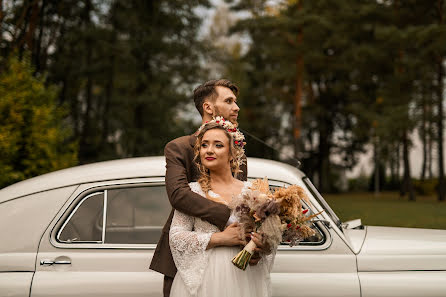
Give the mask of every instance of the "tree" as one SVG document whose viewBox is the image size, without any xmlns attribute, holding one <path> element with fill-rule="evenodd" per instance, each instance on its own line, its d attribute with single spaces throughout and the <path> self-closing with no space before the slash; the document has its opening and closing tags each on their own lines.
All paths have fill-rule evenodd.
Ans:
<svg viewBox="0 0 446 297">
<path fill-rule="evenodd" d="M 114 158 L 162 154 L 163 147 L 171 139 L 184 133 L 181 120 L 176 114 L 187 99 L 185 90 L 192 90 L 191 85 L 202 79 L 198 53 L 202 46 L 196 37 L 200 22 L 193 9 L 198 5 L 208 5 L 207 1 L 197 1 L 193 3 L 182 3 L 171 1 L 110 1 L 110 5 L 105 12 L 101 12 L 100 4 L 87 2 L 92 5 L 84 5 L 80 14 L 74 17 L 79 23 L 66 21 L 64 31 L 58 41 L 50 79 L 54 82 L 61 83 L 63 88 L 61 100 L 70 103 L 73 123 L 80 145 L 80 162 L 87 162 Z"/>
<path fill-rule="evenodd" d="M 418 91 L 413 92 L 413 95 L 418 96 L 422 98 L 427 97 L 420 105 L 426 112 L 428 127 L 425 134 L 429 137 L 429 141 L 424 141 L 425 145 L 429 145 L 431 137 L 436 138 L 438 145 L 438 200 L 443 202 L 446 198 L 446 184 L 444 178 L 443 133 L 443 124 L 444 118 L 443 114 L 444 80 L 444 65 L 446 48 L 446 44 L 442 41 L 442 36 L 446 35 L 446 26 L 445 22 L 446 8 L 443 0 L 438 0 L 433 3 L 429 3 L 419 0 L 413 0 L 409 1 L 395 1 L 394 6 L 398 8 L 400 16 L 400 24 L 404 23 L 406 39 L 406 49 L 405 53 L 410 64 L 417 73 L 411 77 L 414 85 L 419 87 Z M 433 136 L 432 129 L 432 122 L 435 122 L 435 131 L 437 135 Z M 430 154 L 429 149 L 425 149 L 427 156 Z M 423 124 L 423 116 L 421 116 L 421 121 Z"/>
<path fill-rule="evenodd" d="M 2 157 L 0 161 L 0 187 L 37 175 L 67 167 L 77 165 L 77 158 L 76 143 L 67 141 L 71 132 L 63 121 L 66 110 L 62 107 L 57 105 L 57 89 L 52 86 L 45 86 L 43 77 L 37 78 L 33 77 L 33 69 L 30 65 L 29 58 L 25 57 L 21 62 L 14 55 L 5 64 L 5 70 L 0 75 L 0 153 Z"/>
<path fill-rule="evenodd" d="M 199 6 L 209 6 L 209 0 L 187 1 L 170 1 L 68 0 L 12 1 L 5 11 L 2 27 L 6 29 L 8 38 L 2 41 L 1 47 L 5 57 L 15 49 L 19 51 L 30 50 L 36 76 L 44 71 L 48 73 L 46 83 L 60 85 L 59 101 L 69 107 L 68 119 L 74 130 L 72 137 L 79 145 L 79 159 L 82 163 L 115 158 L 161 154 L 164 146 L 169 140 L 192 130 L 184 128 L 184 122 L 178 115 L 193 85 L 202 80 L 203 73 L 199 62 L 203 44 L 197 39 L 201 21 L 195 10 Z"/>
<path fill-rule="evenodd" d="M 444 84 L 445 72 L 444 65 L 446 48 L 445 48 L 444 44 L 434 49 L 434 53 L 436 62 L 437 74 L 437 84 L 436 88 L 438 115 L 437 121 L 438 141 L 438 165 L 439 169 L 438 198 L 439 201 L 446 201 L 446 183 L 444 174 L 444 170 L 443 139 L 444 139 L 443 132 L 443 120 L 444 122 L 443 102 L 445 83 Z M 443 0 L 437 0 L 436 10 L 437 28 L 438 33 L 446 33 L 446 7 Z"/>
<path fill-rule="evenodd" d="M 271 114 L 266 122 L 273 130 L 287 132 L 268 138 L 274 143 L 295 148 L 295 157 L 302 160 L 307 175 L 317 177 L 319 190 L 328 191 L 333 189 L 331 174 L 335 170 L 330 156 L 337 152 L 341 157 L 338 165 L 351 169 L 369 136 L 361 131 L 367 125 L 365 108 L 360 108 L 359 99 L 363 105 L 375 101 L 377 86 L 372 83 L 372 73 L 363 76 L 361 67 L 365 67 L 360 54 L 372 55 L 360 44 L 370 38 L 370 26 L 361 25 L 369 21 L 366 12 L 370 8 L 366 5 L 361 6 L 355 1 L 345 1 L 280 1 L 284 4 L 274 8 L 269 7 L 267 1 L 256 1 L 256 6 L 250 10 L 252 17 L 238 23 L 237 30 L 249 32 L 253 45 L 245 56 L 246 70 L 252 87 L 249 91 L 252 106 L 264 106 L 265 113 L 274 114 L 271 121 Z M 238 8 L 243 9 L 250 6 L 251 1 L 240 1 Z M 358 87 L 358 82 L 368 83 L 369 88 Z M 261 128 L 257 128 L 256 133 L 264 133 Z M 265 119 L 263 115 L 255 117 Z M 362 24 L 352 26 L 356 22 Z M 267 135 L 275 135 L 268 131 Z"/>
</svg>

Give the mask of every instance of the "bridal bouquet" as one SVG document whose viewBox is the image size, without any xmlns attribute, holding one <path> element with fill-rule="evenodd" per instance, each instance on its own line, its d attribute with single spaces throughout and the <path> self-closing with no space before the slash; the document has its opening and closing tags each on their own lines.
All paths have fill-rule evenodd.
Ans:
<svg viewBox="0 0 446 297">
<path fill-rule="evenodd" d="M 298 242 L 315 234 L 314 230 L 310 228 L 309 224 L 310 220 L 319 214 L 307 215 L 308 209 L 303 209 L 302 204 L 302 200 L 309 201 L 302 187 L 295 185 L 290 186 L 287 188 L 277 188 L 273 193 L 269 189 L 268 181 L 259 179 L 254 181 L 252 187 L 247 191 L 232 199 L 231 206 L 243 227 L 243 234 L 248 230 L 254 230 L 264 234 L 268 246 L 275 249 L 278 244 L 282 241 L 290 242 L 291 246 L 298 244 Z M 255 243 L 251 240 L 240 253 L 239 253 L 232 259 L 232 263 L 239 268 L 245 270 L 252 256 L 256 247 Z"/>
</svg>

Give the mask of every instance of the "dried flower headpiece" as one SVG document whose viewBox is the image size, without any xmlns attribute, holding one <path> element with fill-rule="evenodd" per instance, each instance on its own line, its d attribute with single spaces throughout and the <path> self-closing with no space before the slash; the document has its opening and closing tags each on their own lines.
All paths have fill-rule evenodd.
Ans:
<svg viewBox="0 0 446 297">
<path fill-rule="evenodd" d="M 240 166 L 244 163 L 243 161 L 245 153 L 244 147 L 246 144 L 244 135 L 240 131 L 234 124 L 220 116 L 215 116 L 211 121 L 207 121 L 198 129 L 197 134 L 199 134 L 205 126 L 210 124 L 215 123 L 222 127 L 232 136 L 234 143 L 234 147 L 235 147 L 238 165 Z"/>
<path fill-rule="evenodd" d="M 243 148 L 246 144 L 244 135 L 239 131 L 241 130 L 237 129 L 235 125 L 229 121 L 225 120 L 222 116 L 218 116 L 214 118 L 210 121 L 206 121 L 198 130 L 198 135 L 204 127 L 208 124 L 213 123 L 215 123 L 219 125 L 229 132 L 232 136 L 234 141 L 234 146 Z"/>
</svg>

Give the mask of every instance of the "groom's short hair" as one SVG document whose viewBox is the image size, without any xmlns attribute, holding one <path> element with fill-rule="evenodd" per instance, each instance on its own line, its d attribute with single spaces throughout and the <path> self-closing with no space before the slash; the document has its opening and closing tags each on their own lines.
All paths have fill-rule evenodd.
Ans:
<svg viewBox="0 0 446 297">
<path fill-rule="evenodd" d="M 203 116 L 203 104 L 205 101 L 207 99 L 214 102 L 218 96 L 218 94 L 215 88 L 216 86 L 220 86 L 229 88 L 233 92 L 236 97 L 239 91 L 238 87 L 227 79 L 219 79 L 217 80 L 211 80 L 204 83 L 195 88 L 193 92 L 193 96 L 195 105 L 201 116 Z"/>
</svg>

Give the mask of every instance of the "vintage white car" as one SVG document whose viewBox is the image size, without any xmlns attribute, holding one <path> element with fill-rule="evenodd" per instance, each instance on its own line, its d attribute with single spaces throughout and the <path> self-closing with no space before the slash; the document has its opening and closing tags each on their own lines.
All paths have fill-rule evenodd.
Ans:
<svg viewBox="0 0 446 297">
<path fill-rule="evenodd" d="M 165 162 L 163 157 L 146 157 L 103 162 L 61 170 L 23 181 L 0 190 L 0 296 L 84 296 L 162 296 L 162 275 L 150 270 L 149 265 L 163 225 L 171 209 L 167 198 L 164 184 Z M 272 274 L 273 296 L 363 297 L 382 296 L 446 297 L 446 230 L 437 230 L 362 226 L 359 220 L 342 223 L 305 175 L 294 167 L 278 162 L 262 159 L 248 158 L 249 179 L 268 177 L 272 187 L 296 184 L 304 187 L 311 202 L 308 206 L 312 212 L 324 211 L 313 224 L 317 235 L 297 246 L 291 247 L 285 243 L 279 246 Z"/>
</svg>

